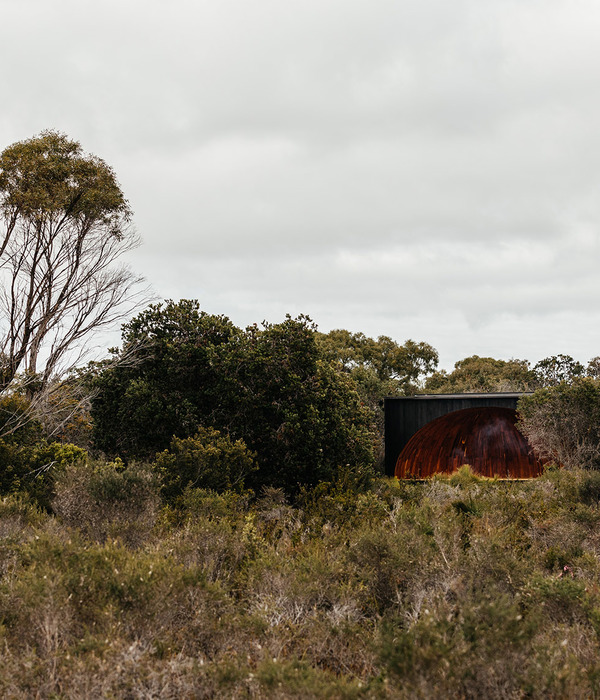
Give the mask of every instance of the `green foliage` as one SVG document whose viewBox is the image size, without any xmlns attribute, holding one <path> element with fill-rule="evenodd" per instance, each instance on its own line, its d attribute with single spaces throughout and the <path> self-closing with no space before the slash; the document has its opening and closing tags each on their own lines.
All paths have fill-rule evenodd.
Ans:
<svg viewBox="0 0 600 700">
<path fill-rule="evenodd" d="M 481 477 L 474 473 L 469 465 L 463 465 L 458 470 L 448 477 L 449 482 L 452 486 L 467 487 L 484 479 L 486 477 Z"/>
<path fill-rule="evenodd" d="M 131 211 L 119 187 L 112 169 L 100 158 L 84 155 L 80 144 L 71 140 L 65 135 L 52 130 L 43 132 L 38 136 L 11 145 L 0 154 L 0 193 L 3 211 L 9 219 L 18 216 L 30 221 L 39 223 L 43 219 L 67 216 L 95 223 L 99 221 L 120 234 L 124 221 L 130 217 Z"/>
<path fill-rule="evenodd" d="M 19 492 L 25 493 L 43 508 L 49 508 L 54 488 L 54 481 L 56 477 L 66 466 L 78 463 L 87 456 L 84 450 L 74 445 L 41 440 L 32 444 L 20 444 L 13 436 L 13 439 L 0 439 L 0 494 L 5 494 Z"/>
<path fill-rule="evenodd" d="M 95 446 L 108 454 L 147 459 L 168 447 L 174 434 L 182 438 L 192 436 L 219 403 L 224 380 L 221 369 L 223 346 L 234 341 L 240 332 L 226 317 L 209 315 L 201 311 L 197 301 L 183 300 L 177 303 L 169 301 L 151 306 L 123 327 L 124 346 L 121 355 L 125 357 L 132 353 L 135 359 L 103 369 L 93 368 L 94 373 L 90 380 L 96 392 L 92 406 Z"/>
<path fill-rule="evenodd" d="M 44 511 L 36 505 L 26 493 L 22 492 L 5 496 L 0 499 L 0 521 L 4 526 L 4 536 L 6 536 L 6 525 L 12 521 L 18 523 L 18 527 L 21 531 L 27 526 L 38 526 L 44 523 L 45 517 Z"/>
<path fill-rule="evenodd" d="M 164 486 L 164 495 L 169 501 L 182 494 L 184 490 L 189 488 L 212 489 L 216 491 L 243 490 L 244 480 L 256 470 L 255 455 L 248 450 L 243 440 L 234 441 L 229 437 L 212 428 L 200 428 L 193 437 L 180 439 L 174 436 L 169 449 L 157 455 L 155 464 L 161 475 Z"/>
<path fill-rule="evenodd" d="M 533 369 L 537 377 L 539 385 L 543 387 L 555 386 L 563 382 L 569 383 L 578 378 L 586 375 L 586 369 L 582 364 L 568 355 L 559 354 L 559 355 L 546 358 L 536 363 Z M 590 369 L 594 366 L 590 363 Z"/>
<path fill-rule="evenodd" d="M 326 334 L 320 333 L 317 336 L 318 345 L 327 358 L 335 362 L 354 379 L 364 400 L 370 405 L 375 406 L 384 395 L 413 395 L 421 385 L 424 377 L 434 371 L 438 362 L 438 354 L 433 347 L 426 343 L 409 340 L 400 345 L 387 336 L 380 336 L 376 339 L 370 338 L 361 333 L 354 333 L 340 328 Z"/>
<path fill-rule="evenodd" d="M 233 515 L 238 515 L 247 511 L 250 498 L 254 495 L 252 491 L 226 491 L 219 493 L 212 490 L 199 488 L 186 488 L 176 502 L 175 507 L 168 503 L 161 513 L 168 524 L 188 524 L 199 519 L 218 523 L 233 519 Z"/>
<path fill-rule="evenodd" d="M 24 445 L 30 445 L 44 439 L 44 432 L 42 426 L 31 414 L 31 404 L 22 391 L 14 391 L 0 396 L 0 435 L 7 441 Z"/>
<path fill-rule="evenodd" d="M 216 412 L 214 425 L 228 427 L 232 434 L 243 438 L 257 454 L 259 470 L 248 484 L 254 488 L 269 484 L 295 490 L 298 484 L 316 484 L 331 477 L 342 466 L 349 464 L 352 468 L 363 469 L 374 462 L 372 450 L 374 441 L 371 413 L 362 404 L 351 380 L 319 357 L 312 328 L 307 318 L 288 319 L 281 324 L 268 325 L 261 331 L 252 327 L 247 330 L 245 347 L 240 342 L 233 347 L 226 366 L 227 386 L 222 403 Z"/>
<path fill-rule="evenodd" d="M 539 361 L 531 369 L 529 361 L 513 359 L 507 361 L 475 355 L 456 362 L 453 371 L 449 373 L 443 370 L 434 373 L 425 382 L 425 391 L 429 393 L 484 393 L 508 391 L 512 392 L 533 391 L 539 388 L 554 386 L 562 382 L 570 383 L 574 380 L 585 376 L 593 378 L 599 376 L 600 358 L 593 358 L 586 367 L 568 355 L 559 354 Z"/>
<path fill-rule="evenodd" d="M 259 468 L 247 482 L 254 489 L 266 484 L 295 490 L 298 484 L 314 484 L 326 479 L 345 463 L 357 467 L 372 464 L 373 433 L 372 415 L 361 402 L 351 379 L 323 358 L 317 346 L 314 329 L 308 317 L 288 318 L 280 324 L 252 326 L 243 331 L 234 327 L 227 318 L 211 316 L 200 311 L 195 301 L 154 305 L 124 326 L 124 351 L 138 345 L 141 349 L 136 362 L 102 370 L 94 380 L 97 393 L 92 406 L 96 446 L 106 453 L 131 458 L 147 458 L 168 447 L 173 436 L 183 439 L 192 437 L 200 426 L 210 426 L 235 440 L 243 440 L 255 454 Z"/>
<path fill-rule="evenodd" d="M 600 379 L 600 356 L 596 356 L 589 361 L 586 370 L 586 376 L 596 379 Z"/>
<path fill-rule="evenodd" d="M 591 505 L 600 503 L 600 471 L 592 471 L 585 474 L 585 476 L 579 481 L 578 488 L 578 494 L 581 501 L 586 504 Z"/>
<path fill-rule="evenodd" d="M 528 361 L 513 359 L 507 361 L 473 355 L 455 363 L 454 369 L 450 374 L 443 370 L 435 373 L 425 381 L 425 391 L 429 393 L 485 393 L 507 391 L 526 391 L 535 386 L 537 381 L 536 373 L 531 370 Z"/>
<path fill-rule="evenodd" d="M 520 400 L 518 406 L 520 418 L 519 427 L 535 450 L 543 456 L 571 468 L 579 466 L 600 468 L 600 381 L 585 377 L 573 380 L 570 384 L 563 381 L 557 385 L 540 389 L 529 396 L 523 396 Z"/>
<path fill-rule="evenodd" d="M 440 604 L 431 610 L 427 609 L 414 626 L 404 629 L 396 623 L 385 628 L 382 637 L 381 655 L 386 667 L 406 690 L 409 697 L 425 680 L 428 697 L 437 688 L 443 688 L 449 697 L 496 697 L 495 689 L 498 684 L 506 689 L 506 697 L 517 696 L 519 687 L 523 686 L 523 659 L 527 654 L 537 626 L 534 619 L 524 615 L 517 599 L 492 591 L 478 595 L 471 594 L 458 606 Z M 520 664 L 513 665 L 517 658 L 521 659 Z"/>
</svg>

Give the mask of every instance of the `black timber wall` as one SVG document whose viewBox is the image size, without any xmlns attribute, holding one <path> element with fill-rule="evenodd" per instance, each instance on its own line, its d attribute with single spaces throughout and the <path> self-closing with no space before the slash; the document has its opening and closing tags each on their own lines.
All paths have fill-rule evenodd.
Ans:
<svg viewBox="0 0 600 700">
<path fill-rule="evenodd" d="M 497 393 L 489 394 L 420 395 L 411 397 L 384 398 L 385 426 L 385 474 L 393 477 L 397 458 L 410 438 L 422 427 L 434 419 L 451 412 L 467 408 L 494 406 L 516 409 L 518 400 L 524 394 L 520 393 Z"/>
</svg>

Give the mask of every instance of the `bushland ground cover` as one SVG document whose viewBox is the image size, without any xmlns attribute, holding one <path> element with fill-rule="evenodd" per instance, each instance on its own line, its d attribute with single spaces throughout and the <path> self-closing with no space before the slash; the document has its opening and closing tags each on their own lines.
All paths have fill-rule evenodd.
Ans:
<svg viewBox="0 0 600 700">
<path fill-rule="evenodd" d="M 168 506 L 163 504 L 155 470 L 120 463 L 66 466 L 55 479 L 49 514 L 18 493 L 0 500 L 0 696 L 8 698 L 220 698 L 431 698 L 588 698 L 600 695 L 600 479 L 598 472 L 555 470 L 527 483 L 478 480 L 466 468 L 451 477 L 420 483 L 375 480 L 369 488 L 356 489 L 343 478 L 303 491 L 291 506 L 280 489 L 266 488 L 258 493 L 188 489 Z"/>
</svg>

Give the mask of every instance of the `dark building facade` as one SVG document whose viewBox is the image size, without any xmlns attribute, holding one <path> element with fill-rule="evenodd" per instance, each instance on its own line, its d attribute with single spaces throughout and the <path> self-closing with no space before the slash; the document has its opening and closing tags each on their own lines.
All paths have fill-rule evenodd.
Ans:
<svg viewBox="0 0 600 700">
<path fill-rule="evenodd" d="M 534 457 L 528 444 L 515 427 L 517 401 L 523 393 L 497 393 L 493 394 L 467 394 L 425 395 L 385 399 L 385 470 L 387 475 L 405 477 L 426 477 L 441 471 L 450 471 L 461 464 L 469 463 L 481 474 L 513 478 L 529 478 L 541 472 L 541 463 Z"/>
</svg>

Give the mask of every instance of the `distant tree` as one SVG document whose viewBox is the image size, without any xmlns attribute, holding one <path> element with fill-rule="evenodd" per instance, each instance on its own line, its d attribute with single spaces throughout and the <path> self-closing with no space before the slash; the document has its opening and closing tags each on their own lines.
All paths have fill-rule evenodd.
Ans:
<svg viewBox="0 0 600 700">
<path fill-rule="evenodd" d="M 600 356 L 596 356 L 589 361 L 586 370 L 586 376 L 597 379 L 600 379 Z"/>
<path fill-rule="evenodd" d="M 0 391 L 6 391 L 16 379 L 30 378 L 33 389 L 38 392 L 46 388 L 66 362 L 73 363 L 93 333 L 112 324 L 131 310 L 127 303 L 139 278 L 117 261 L 121 255 L 139 243 L 130 227 L 131 211 L 112 169 L 98 157 L 84 154 L 80 144 L 55 131 L 45 131 L 38 136 L 8 146 L 0 156 Z"/>
<path fill-rule="evenodd" d="M 455 363 L 454 369 L 450 374 L 443 370 L 435 373 L 426 380 L 424 389 L 428 393 L 484 393 L 510 391 L 525 391 L 533 389 L 537 384 L 537 376 L 530 368 L 529 362 L 525 360 L 512 359 L 508 361 L 474 355 L 466 358 Z"/>
<path fill-rule="evenodd" d="M 551 459 L 567 467 L 577 467 L 600 468 L 600 381 L 587 377 L 576 377 L 569 383 L 564 381 L 549 387 L 540 388 L 530 395 L 524 396 L 519 400 L 518 409 L 520 417 L 519 427 L 532 446 L 542 457 Z"/>
<path fill-rule="evenodd" d="M 537 362 L 533 369 L 539 386 L 555 386 L 563 382 L 570 382 L 577 378 L 585 375 L 586 369 L 582 364 L 568 355 L 559 354 L 559 355 L 549 357 Z"/>
<path fill-rule="evenodd" d="M 407 341 L 401 345 L 387 336 L 380 336 L 376 339 L 368 337 L 361 333 L 355 333 L 342 329 L 337 329 L 325 334 L 318 334 L 317 339 L 319 346 L 326 356 L 335 362 L 355 379 L 364 397 L 381 399 L 384 395 L 413 395 L 422 385 L 424 378 L 436 369 L 438 361 L 438 353 L 432 346 L 424 342 Z"/>
</svg>

